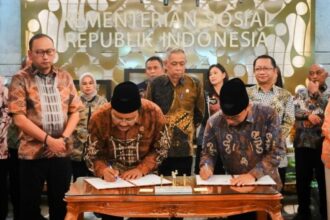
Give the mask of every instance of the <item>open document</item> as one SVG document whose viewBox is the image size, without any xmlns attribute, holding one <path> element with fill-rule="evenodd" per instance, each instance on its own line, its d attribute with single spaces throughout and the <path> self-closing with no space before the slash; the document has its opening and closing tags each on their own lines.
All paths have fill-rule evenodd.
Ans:
<svg viewBox="0 0 330 220">
<path fill-rule="evenodd" d="M 196 184 L 199 185 L 231 185 L 230 180 L 233 178 L 232 175 L 214 175 L 209 178 L 210 179 L 204 180 L 198 175 L 196 175 Z M 276 183 L 269 175 L 265 175 L 257 180 L 255 183 L 252 184 L 256 185 L 276 185 Z"/>
<path fill-rule="evenodd" d="M 154 185 L 169 184 L 172 182 L 155 174 L 148 174 L 138 179 L 132 180 L 124 180 L 119 177 L 117 178 L 115 182 L 108 182 L 100 178 L 94 177 L 84 179 L 90 184 L 97 189 L 103 189 L 122 188 L 138 186 L 147 186 Z"/>
<path fill-rule="evenodd" d="M 97 189 L 106 189 L 119 188 L 134 187 L 134 185 L 129 182 L 126 181 L 118 177 L 115 182 L 109 182 L 97 177 L 92 177 L 90 178 L 86 178 L 85 181 L 87 182 Z"/>
</svg>

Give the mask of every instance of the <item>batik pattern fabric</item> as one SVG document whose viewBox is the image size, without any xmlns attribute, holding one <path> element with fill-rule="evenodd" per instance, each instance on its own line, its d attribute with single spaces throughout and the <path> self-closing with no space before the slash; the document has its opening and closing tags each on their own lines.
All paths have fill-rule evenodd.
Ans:
<svg viewBox="0 0 330 220">
<path fill-rule="evenodd" d="M 88 134 L 88 126 L 89 120 L 92 114 L 99 108 L 104 104 L 108 102 L 107 101 L 105 97 L 98 95 L 97 95 L 89 101 L 84 98 L 85 97 L 80 96 L 82 102 L 84 106 L 84 109 L 79 114 L 80 119 L 75 130 L 72 135 L 73 143 L 73 148 L 71 156 L 71 159 L 75 161 L 82 161 L 83 155 L 86 149 Z"/>
<path fill-rule="evenodd" d="M 210 117 L 206 125 L 201 160 L 200 165 L 207 163 L 209 166 L 214 167 L 217 157 L 220 155 L 225 171 L 230 174 L 243 174 L 248 173 L 257 178 L 267 175 L 271 176 L 277 184 L 277 188 L 281 188 L 282 184 L 277 169 L 280 162 L 280 158 L 285 154 L 285 148 L 283 140 L 281 136 L 280 122 L 276 112 L 272 108 L 258 104 L 253 104 L 251 109 L 248 113 L 247 118 L 237 126 L 232 126 L 228 125 L 226 120 L 223 116 L 221 112 L 219 112 Z"/>
<path fill-rule="evenodd" d="M 169 130 L 171 142 L 171 146 L 169 152 L 169 157 L 185 157 L 192 156 L 194 152 L 193 147 L 193 140 L 196 127 L 202 122 L 204 111 L 204 96 L 202 87 L 199 81 L 195 78 L 185 75 L 181 78 L 176 86 L 173 85 L 167 75 L 163 75 L 158 77 L 157 77 L 150 82 L 147 91 L 147 98 L 157 104 L 162 110 L 166 117 L 166 120 Z"/>
<path fill-rule="evenodd" d="M 9 116 L 8 107 L 8 89 L 2 85 L 1 84 L 2 87 L 0 91 L 0 159 L 7 159 L 8 157 L 8 149 L 7 138 L 8 128 L 10 125 L 11 121 L 11 117 Z"/>
<path fill-rule="evenodd" d="M 9 149 L 13 149 L 18 150 L 19 145 L 20 141 L 20 131 L 16 125 L 15 126 L 13 120 L 8 128 L 8 132 L 7 139 L 8 147 Z"/>
<path fill-rule="evenodd" d="M 69 114 L 82 110 L 83 107 L 73 82 L 72 78 L 69 73 L 63 70 L 53 67 L 51 73 L 50 72 L 46 78 L 41 78 L 40 74 L 32 65 L 31 67 L 21 70 L 13 76 L 9 91 L 9 112 L 12 114 L 23 114 L 37 126 L 44 130 L 44 129 L 56 138 L 60 137 L 66 125 Z M 19 158 L 28 160 L 42 158 L 46 149 L 43 142 L 35 139 L 23 132 L 21 137 L 19 149 Z M 70 154 L 72 150 L 71 147 L 67 146 L 67 151 L 59 156 L 66 156 Z M 47 97 L 48 88 L 50 89 L 51 97 Z M 54 119 L 51 113 L 53 109 L 56 113 Z M 56 98 L 56 101 L 48 101 L 54 98 Z M 62 124 L 57 124 L 59 120 Z M 45 103 L 45 98 L 48 100 Z M 48 85 L 41 85 L 45 83 Z"/>
<path fill-rule="evenodd" d="M 268 106 L 272 107 L 277 113 L 280 119 L 281 126 L 282 132 L 282 137 L 285 141 L 289 135 L 292 128 L 294 124 L 295 118 L 293 99 L 293 96 L 286 90 L 282 88 L 273 85 L 269 92 L 264 92 L 259 85 L 255 85 L 247 88 L 248 95 L 250 99 L 253 103 L 259 103 Z M 281 159 L 280 167 L 287 167 L 288 162 L 287 156 Z"/>
<path fill-rule="evenodd" d="M 295 121 L 295 115 L 294 110 L 293 97 L 290 92 L 282 88 L 278 87 L 274 85 L 269 92 L 263 92 L 259 85 L 254 86 L 246 88 L 250 99 L 254 103 L 259 103 L 268 106 L 272 107 L 277 113 L 280 118 L 282 133 L 284 139 L 288 137 L 293 126 Z"/>
<path fill-rule="evenodd" d="M 325 86 L 321 87 L 321 92 L 317 95 L 310 95 L 307 89 L 299 89 L 294 99 L 295 113 L 296 120 L 295 123 L 295 130 L 294 147 L 303 147 L 315 149 L 321 146 L 323 139 L 322 130 L 321 126 L 322 126 L 324 118 L 324 114 L 327 103 L 330 96 L 330 90 Z M 311 114 L 315 114 L 319 116 L 323 121 L 318 125 L 313 125 L 309 122 L 308 117 Z"/>
<path fill-rule="evenodd" d="M 88 139 L 88 147 L 84 158 L 87 163 L 88 168 L 97 176 L 102 176 L 102 170 L 110 165 L 123 172 L 137 167 L 143 174 L 147 174 L 155 170 L 167 156 L 170 143 L 168 131 L 166 124 L 165 118 L 160 108 L 149 100 L 141 99 L 142 105 L 139 111 L 139 116 L 135 124 L 130 127 L 128 131 L 124 132 L 119 130 L 112 122 L 111 109 L 112 111 L 111 103 L 105 104 L 94 113 L 89 124 L 89 131 L 90 135 Z"/>
</svg>

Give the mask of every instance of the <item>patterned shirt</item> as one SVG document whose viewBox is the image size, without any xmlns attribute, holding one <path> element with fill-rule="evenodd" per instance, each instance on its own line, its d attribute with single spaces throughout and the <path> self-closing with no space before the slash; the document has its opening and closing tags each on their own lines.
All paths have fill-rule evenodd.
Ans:
<svg viewBox="0 0 330 220">
<path fill-rule="evenodd" d="M 90 134 L 88 141 L 88 146 L 85 159 L 89 168 L 97 176 L 102 176 L 102 171 L 110 164 L 115 168 L 124 171 L 137 167 L 143 174 L 147 174 L 155 170 L 158 166 L 167 156 L 169 145 L 169 140 L 167 128 L 165 124 L 165 118 L 158 106 L 147 100 L 141 98 L 142 105 L 139 111 L 139 116 L 136 123 L 126 132 L 121 131 L 112 123 L 111 108 L 111 103 L 106 103 L 93 114 L 88 127 Z"/>
<path fill-rule="evenodd" d="M 49 130 L 50 134 L 56 133 L 55 138 L 59 137 L 62 131 L 59 131 L 58 128 L 65 128 L 69 114 L 82 110 L 82 105 L 70 74 L 63 70 L 53 67 L 51 72 L 48 77 L 53 77 L 53 79 L 46 78 L 41 80 L 45 83 L 53 83 L 52 90 L 54 89 L 53 94 L 57 93 L 60 98 L 59 106 L 52 106 L 58 102 L 52 102 L 51 105 L 45 105 L 44 99 L 47 94 L 47 91 L 39 91 L 39 89 L 47 89 L 48 87 L 40 86 L 40 75 L 37 70 L 31 66 L 22 70 L 13 76 L 10 87 L 9 98 L 9 110 L 11 114 L 23 114 L 37 126 L 44 130 L 45 129 Z M 45 149 L 42 142 L 33 138 L 27 134 L 23 132 L 20 143 L 19 152 L 19 157 L 22 159 L 37 159 L 43 157 L 43 153 Z M 52 108 L 61 109 L 62 115 L 56 114 L 64 123 L 59 126 L 57 122 L 52 126 L 51 114 L 42 114 L 45 112 L 50 113 Z M 67 151 L 62 156 L 68 155 L 72 150 L 68 147 Z M 42 93 L 45 95 L 40 95 Z"/>
<path fill-rule="evenodd" d="M 93 112 L 94 112 L 105 103 L 107 102 L 106 98 L 102 97 L 103 96 L 96 95 L 92 100 L 88 101 L 84 98 L 81 95 L 81 100 L 84 105 L 84 110 L 80 112 L 80 119 L 78 124 L 75 130 L 72 135 L 73 141 L 73 149 L 71 157 L 71 159 L 77 161 L 81 161 L 85 150 L 85 147 L 87 143 L 88 131 L 87 127 L 89 122 L 89 120 Z"/>
<path fill-rule="evenodd" d="M 201 84 L 198 80 L 185 74 L 179 81 L 176 87 L 173 85 L 167 75 L 163 75 L 155 78 L 149 85 L 147 89 L 147 98 L 159 105 L 165 115 L 169 129 L 171 142 L 171 146 L 169 152 L 169 157 L 185 157 L 193 155 L 193 138 L 195 133 L 195 129 L 202 121 L 204 110 L 204 96 Z"/>
<path fill-rule="evenodd" d="M 294 124 L 295 119 L 293 99 L 292 95 L 286 90 L 282 88 L 278 87 L 274 85 L 269 92 L 265 92 L 261 89 L 259 85 L 254 86 L 246 88 L 250 99 L 254 103 L 259 103 L 274 108 L 280 118 L 282 133 L 284 139 L 288 137 L 292 128 Z"/>
<path fill-rule="evenodd" d="M 326 107 L 328 100 L 330 96 L 330 91 L 325 85 L 320 89 L 321 93 L 316 96 L 311 96 L 306 88 L 300 89 L 294 99 L 295 111 L 296 122 L 295 123 L 295 130 L 294 147 L 302 147 L 311 148 L 315 149 L 321 147 L 323 139 L 321 127 L 323 122 L 324 116 L 324 111 Z M 322 120 L 321 124 L 313 126 L 308 120 L 308 114 L 315 114 L 319 116 Z"/>
<path fill-rule="evenodd" d="M 8 113 L 8 89 L 2 85 L 0 85 L 0 159 L 7 159 L 8 157 L 8 153 L 7 136 L 8 128 L 11 122 L 11 119 Z"/>
<path fill-rule="evenodd" d="M 20 141 L 20 137 L 21 133 L 17 126 L 15 125 L 13 121 L 12 122 L 8 128 L 8 132 L 7 139 L 8 147 L 9 149 L 13 149 L 18 150 Z"/>
<path fill-rule="evenodd" d="M 284 141 L 281 137 L 280 123 L 279 118 L 276 113 L 272 108 L 258 104 L 253 104 L 245 121 L 236 126 L 229 126 L 226 120 L 220 112 L 216 113 L 208 120 L 205 131 L 201 160 L 200 165 L 207 163 L 213 168 L 219 155 L 226 171 L 230 174 L 241 174 L 248 173 L 257 178 L 259 178 L 265 175 L 269 175 L 275 180 L 278 188 L 281 188 L 281 181 L 277 169 L 281 158 L 285 153 Z"/>
</svg>

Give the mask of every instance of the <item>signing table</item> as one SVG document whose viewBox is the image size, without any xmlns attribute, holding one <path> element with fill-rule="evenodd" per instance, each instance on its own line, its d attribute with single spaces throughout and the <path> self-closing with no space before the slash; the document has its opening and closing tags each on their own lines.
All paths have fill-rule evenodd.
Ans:
<svg viewBox="0 0 330 220">
<path fill-rule="evenodd" d="M 144 187 L 138 187 L 115 189 L 109 189 L 97 190 L 81 178 L 71 185 L 70 189 L 65 196 L 65 200 L 67 203 L 67 211 L 66 220 L 73 220 L 82 219 L 83 212 L 95 212 L 118 216 L 133 217 L 221 217 L 253 211 L 258 211 L 258 220 L 266 216 L 259 213 L 267 212 L 273 220 L 283 220 L 281 213 L 281 203 L 282 195 L 275 190 L 272 186 L 248 186 L 244 187 L 222 186 L 196 186 L 196 182 L 194 177 L 188 177 L 184 182 L 182 178 L 178 177 L 176 181 L 177 186 L 185 184 L 191 186 L 193 190 L 192 193 L 186 194 L 158 195 L 154 193 L 154 186 Z"/>
</svg>

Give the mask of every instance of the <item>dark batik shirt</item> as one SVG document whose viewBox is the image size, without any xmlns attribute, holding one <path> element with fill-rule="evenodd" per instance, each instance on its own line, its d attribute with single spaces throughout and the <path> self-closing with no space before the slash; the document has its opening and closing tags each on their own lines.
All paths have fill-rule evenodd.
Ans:
<svg viewBox="0 0 330 220">
<path fill-rule="evenodd" d="M 159 107 L 148 100 L 141 99 L 142 105 L 139 111 L 139 116 L 136 123 L 126 132 L 121 131 L 112 123 L 111 108 L 111 103 L 106 103 L 95 112 L 91 118 L 89 124 L 89 129 L 90 135 L 88 139 L 88 146 L 85 159 L 89 168 L 97 176 L 102 176 L 102 170 L 111 164 L 115 168 L 124 171 L 135 168 L 138 168 L 143 174 L 147 174 L 155 170 L 158 166 L 167 156 L 169 145 L 169 140 L 167 128 L 165 122 L 165 118 Z"/>
<path fill-rule="evenodd" d="M 278 115 L 272 108 L 254 103 L 245 121 L 236 126 L 229 126 L 220 112 L 214 114 L 208 121 L 205 129 L 202 154 L 200 165 L 207 163 L 213 168 L 219 155 L 228 174 L 242 174 L 249 173 L 255 177 L 259 178 L 265 175 L 269 175 L 276 181 L 278 189 L 282 186 L 277 169 L 280 162 L 280 158 L 285 154 L 284 142 L 281 135 L 280 123 Z"/>
<path fill-rule="evenodd" d="M 309 94 L 307 89 L 299 89 L 294 99 L 296 121 L 295 122 L 295 130 L 294 147 L 298 148 L 301 147 L 311 148 L 313 149 L 320 148 L 322 145 L 323 137 L 321 128 L 323 121 L 324 117 L 324 113 L 328 100 L 330 96 L 330 92 L 325 85 L 321 89 L 321 93 L 315 96 Z M 322 119 L 322 123 L 318 125 L 311 125 L 308 120 L 308 114 L 316 114 Z"/>
<path fill-rule="evenodd" d="M 193 155 L 193 140 L 195 133 L 196 126 L 200 124 L 202 120 L 204 111 L 204 97 L 202 87 L 199 81 L 196 79 L 187 75 L 184 75 L 176 86 L 173 85 L 167 75 L 161 75 L 163 76 L 156 77 L 149 85 L 147 89 L 147 98 L 159 105 L 165 115 L 169 129 L 171 144 L 169 152 L 169 157 L 185 157 Z"/>
</svg>

